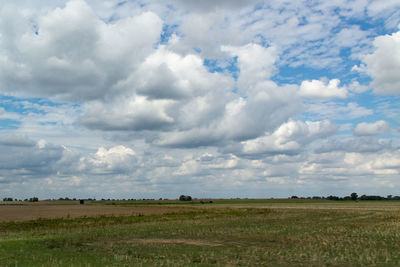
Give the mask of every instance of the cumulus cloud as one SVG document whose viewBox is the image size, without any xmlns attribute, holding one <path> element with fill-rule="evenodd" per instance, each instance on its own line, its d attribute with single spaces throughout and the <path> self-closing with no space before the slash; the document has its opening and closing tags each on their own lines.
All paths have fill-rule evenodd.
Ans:
<svg viewBox="0 0 400 267">
<path fill-rule="evenodd" d="M 274 64 L 277 58 L 276 48 L 272 46 L 267 48 L 256 44 L 249 44 L 240 47 L 224 46 L 221 47 L 221 50 L 230 54 L 237 57 L 238 65 L 240 70 L 240 74 L 238 80 L 238 85 L 240 90 L 245 93 L 253 88 L 258 82 L 263 81 L 269 79 L 272 75 L 275 68 Z"/>
<path fill-rule="evenodd" d="M 229 99 L 233 85 L 233 78 L 219 73 L 211 73 L 206 70 L 201 59 L 196 55 L 182 56 L 167 50 L 165 47 L 161 47 L 147 58 L 138 68 L 121 86 L 127 88 L 124 95 L 108 102 L 98 101 L 85 104 L 85 112 L 80 120 L 83 125 L 93 129 L 134 131 L 145 130 L 164 130 L 189 129 L 195 126 L 209 125 L 211 121 L 219 118 L 223 114 L 225 102 Z"/>
<path fill-rule="evenodd" d="M 266 154 L 295 154 L 300 152 L 300 150 L 304 148 L 306 144 L 310 143 L 320 138 L 325 138 L 336 133 L 339 127 L 329 121 L 312 122 L 310 121 L 303 122 L 299 121 L 290 121 L 284 124 L 283 124 L 275 131 L 271 135 L 267 135 L 248 141 L 242 142 L 242 148 L 239 153 L 243 155 Z"/>
<path fill-rule="evenodd" d="M 374 110 L 361 106 L 357 102 L 343 103 L 345 104 L 330 101 L 329 102 L 317 103 L 308 103 L 306 108 L 306 112 L 310 114 L 313 118 L 322 119 L 332 119 L 340 120 L 353 119 L 365 117 L 374 114 Z"/>
<path fill-rule="evenodd" d="M 368 123 L 364 122 L 357 124 L 353 131 L 354 135 L 359 136 L 371 136 L 383 134 L 387 133 L 389 131 L 390 127 L 389 123 L 385 121 L 381 120 L 374 123 Z"/>
<path fill-rule="evenodd" d="M 274 48 L 267 48 L 254 44 L 241 47 L 222 48 L 237 57 L 240 73 L 237 84 L 240 89 L 236 94 L 234 80 L 229 74 L 208 71 L 202 60 L 198 55 L 190 54 L 184 56 L 171 51 L 165 46 L 161 46 L 152 54 L 147 57 L 144 61 L 120 86 L 126 88 L 123 97 L 115 97 L 113 101 L 94 101 L 86 103 L 84 107 L 84 112 L 80 120 L 81 124 L 93 129 L 121 131 L 140 131 L 144 130 L 159 131 L 159 138 L 155 139 L 157 145 L 180 147 L 193 147 L 213 145 L 220 146 L 233 140 L 244 140 L 257 137 L 265 132 L 278 126 L 299 110 L 301 106 L 295 92 L 296 86 L 285 85 L 279 86 L 270 80 L 275 61 Z"/>
<path fill-rule="evenodd" d="M 66 150 L 63 146 L 46 143 L 43 139 L 36 142 L 24 136 L 7 136 L 0 138 L 0 148 L 2 152 L 0 155 L 0 176 L 6 177 L 11 182 L 19 182 L 33 178 L 37 179 L 59 174 L 64 173 L 62 172 L 76 171 L 75 165 L 79 160 L 74 152 Z"/>
<path fill-rule="evenodd" d="M 300 175 L 311 180 L 310 182 L 317 182 L 317 180 L 311 177 L 326 177 L 321 181 L 325 182 L 332 177 L 342 177 L 342 179 L 349 179 L 345 184 L 347 184 L 351 187 L 358 187 L 371 192 L 376 192 L 377 187 L 383 187 L 384 192 L 393 185 L 398 185 L 397 179 L 395 178 L 399 173 L 399 167 L 400 159 L 398 151 L 383 151 L 376 153 L 344 152 L 327 152 L 323 154 L 318 154 L 311 157 L 299 168 Z M 336 182 L 340 182 L 339 178 Z M 348 177 L 351 176 L 351 181 Z"/>
<path fill-rule="evenodd" d="M 375 169 L 386 170 L 384 169 L 389 169 L 394 170 L 398 173 L 400 173 L 400 155 L 399 151 L 394 151 L 392 152 L 387 152 L 381 155 L 374 160 L 370 160 L 370 165 Z"/>
<path fill-rule="evenodd" d="M 285 196 L 289 194 L 342 194 L 346 190 L 374 190 L 379 187 L 383 193 L 390 186 L 398 186 L 399 164 L 398 142 L 396 134 L 379 139 L 379 135 L 395 131 L 398 120 L 397 99 L 375 95 L 398 95 L 398 32 L 374 38 L 378 32 L 392 33 L 399 14 L 396 1 L 337 0 L 333 1 L 206 1 L 160 0 L 144 1 L 44 0 L 37 3 L 27 0 L 19 0 L 18 4 L 0 0 L 0 171 L 1 193 L 10 192 L 26 197 L 26 192 L 36 192 L 49 197 L 79 194 L 83 197 L 175 197 L 182 193 L 206 197 L 248 197 Z M 370 85 L 361 73 L 347 71 L 355 64 L 373 79 Z M 376 122 L 361 122 L 373 114 Z M 323 76 L 338 78 L 329 80 Z"/>
<path fill-rule="evenodd" d="M 114 101 L 110 104 L 101 102 L 91 102 L 85 105 L 85 113 L 80 119 L 81 124 L 91 129 L 97 129 L 107 131 L 130 131 L 153 130 L 161 130 L 174 122 L 174 119 L 165 112 L 165 109 L 169 102 L 164 100 L 158 100 L 150 101 L 144 97 L 138 96 L 133 96 L 129 98 L 117 99 L 118 105 Z"/>
<path fill-rule="evenodd" d="M 205 95 L 212 90 L 222 90 L 226 91 L 232 85 L 232 81 L 229 77 L 216 73 L 209 73 L 203 64 L 203 60 L 197 55 L 191 54 L 183 56 L 170 51 L 162 45 L 158 50 L 147 58 L 130 79 L 133 80 L 133 85 L 139 94 L 144 95 L 150 99 L 173 99 L 177 100 Z"/>
<path fill-rule="evenodd" d="M 370 153 L 383 151 L 383 150 L 392 148 L 391 144 L 382 140 L 378 139 L 374 136 L 361 136 L 356 138 L 340 140 L 335 138 L 334 139 L 330 139 L 324 142 L 320 147 L 315 150 L 318 153 L 324 153 L 334 151 L 356 152 L 359 153 Z"/>
<path fill-rule="evenodd" d="M 126 18 L 113 23 L 106 23 L 98 18 L 90 6 L 84 0 L 74 0 L 66 3 L 65 7 L 52 10 L 38 18 L 36 22 L 37 30 L 32 28 L 22 14 L 10 7 L 15 15 L 12 19 L 7 16 L 2 21 L 7 27 L 0 27 L 2 37 L 0 59 L 0 91 L 39 96 L 47 96 L 64 100 L 75 101 L 104 98 L 113 96 L 118 89 L 118 82 L 129 74 L 134 66 L 143 60 L 153 50 L 152 45 L 158 41 L 162 26 L 162 20 L 152 12 L 145 12 L 135 17 Z M 21 30 L 14 32 L 9 32 L 12 28 L 18 26 Z M 9 12 L 2 7 L 1 13 Z M 15 23 L 15 17 L 20 19 Z M 26 23 L 17 23 L 22 21 Z"/>
<path fill-rule="evenodd" d="M 353 81 L 352 83 L 348 85 L 348 90 L 352 92 L 359 93 L 363 93 L 371 89 L 369 88 L 371 87 L 364 85 L 361 84 L 357 81 Z"/>
<path fill-rule="evenodd" d="M 338 79 L 331 79 L 328 83 L 320 80 L 304 81 L 301 84 L 299 92 L 300 95 L 306 98 L 317 99 L 343 98 L 347 98 L 347 89 L 344 87 L 339 88 L 340 80 Z"/>
<path fill-rule="evenodd" d="M 157 144 L 167 146 L 190 147 L 212 145 L 223 146 L 232 141 L 241 141 L 255 138 L 262 135 L 266 131 L 272 130 L 298 111 L 301 106 L 295 93 L 295 87 L 289 86 L 279 86 L 270 81 L 257 83 L 254 91 L 245 98 L 236 96 L 233 100 L 223 103 L 221 112 L 218 117 L 209 116 L 210 120 L 203 126 L 199 124 L 186 130 L 162 133 Z"/>
<path fill-rule="evenodd" d="M 400 95 L 400 78 L 398 74 L 400 73 L 400 30 L 390 35 L 386 35 L 375 38 L 374 43 L 375 48 L 374 52 L 363 57 L 363 61 L 365 65 L 360 68 L 366 71 L 367 74 L 371 76 L 373 80 L 371 85 L 376 94 L 387 95 Z"/>
<path fill-rule="evenodd" d="M 96 153 L 80 159 L 81 167 L 84 171 L 88 173 L 103 174 L 125 174 L 130 173 L 136 169 L 138 165 L 139 160 L 135 152 L 130 148 L 121 145 L 107 149 L 101 146 Z"/>
</svg>

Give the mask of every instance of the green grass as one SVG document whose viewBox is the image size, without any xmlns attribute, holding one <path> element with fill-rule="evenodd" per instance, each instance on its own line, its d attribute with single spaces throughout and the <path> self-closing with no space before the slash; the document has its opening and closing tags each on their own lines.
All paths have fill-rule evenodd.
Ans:
<svg viewBox="0 0 400 267">
<path fill-rule="evenodd" d="M 334 207 L 325 208 L 325 204 L 316 204 L 310 210 L 307 203 L 294 208 L 279 204 L 271 208 L 260 207 L 254 208 L 230 208 L 216 205 L 198 206 L 180 212 L 162 215 L 63 219 L 0 223 L 0 266 L 283 266 L 400 266 L 400 213 L 396 203 L 393 210 L 381 209 L 338 209 Z M 351 203 L 341 205 L 354 205 Z"/>
</svg>

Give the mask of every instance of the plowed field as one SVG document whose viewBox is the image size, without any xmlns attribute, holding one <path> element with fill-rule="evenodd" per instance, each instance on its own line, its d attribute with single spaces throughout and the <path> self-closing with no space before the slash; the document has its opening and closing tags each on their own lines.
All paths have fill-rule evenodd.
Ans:
<svg viewBox="0 0 400 267">
<path fill-rule="evenodd" d="M 141 215 L 149 215 L 164 214 L 178 211 L 184 208 L 170 207 L 133 206 L 125 206 L 99 205 L 0 205 L 0 222 L 13 221 L 23 221 L 39 219 L 70 218 L 106 216 L 118 216 Z"/>
</svg>

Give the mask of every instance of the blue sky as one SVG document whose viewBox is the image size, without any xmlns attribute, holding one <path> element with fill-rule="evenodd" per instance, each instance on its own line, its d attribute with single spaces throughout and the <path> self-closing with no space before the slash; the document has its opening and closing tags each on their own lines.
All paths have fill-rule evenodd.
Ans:
<svg viewBox="0 0 400 267">
<path fill-rule="evenodd" d="M 242 1 L 238 0 L 200 1 L 169 0 L 107 1 L 80 0 L 34 1 L 27 0 L 15 2 L 0 1 L 0 196 L 19 198 L 93 197 L 98 198 L 175 198 L 184 193 L 196 197 L 285 197 L 293 195 L 312 196 L 361 194 L 400 195 L 400 108 L 400 2 L 396 0 L 381 1 L 361 0 L 311 1 Z"/>
</svg>

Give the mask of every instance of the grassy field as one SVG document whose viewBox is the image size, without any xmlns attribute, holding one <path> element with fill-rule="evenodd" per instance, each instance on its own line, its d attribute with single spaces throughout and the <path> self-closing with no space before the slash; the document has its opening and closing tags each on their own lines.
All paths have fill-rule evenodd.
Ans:
<svg viewBox="0 0 400 267">
<path fill-rule="evenodd" d="M 0 222 L 0 266 L 214 266 L 400 266 L 400 202 L 380 201 L 363 202 L 261 201 L 220 201 L 208 204 L 185 204 L 173 203 L 160 205 L 116 203 L 111 207 L 103 203 L 94 205 L 106 208 L 128 209 L 130 215 L 102 215 L 100 211 L 95 217 L 61 218 L 15 221 Z M 135 212 L 137 208 L 148 212 Z M 66 209 L 72 205 L 63 205 Z"/>
</svg>

